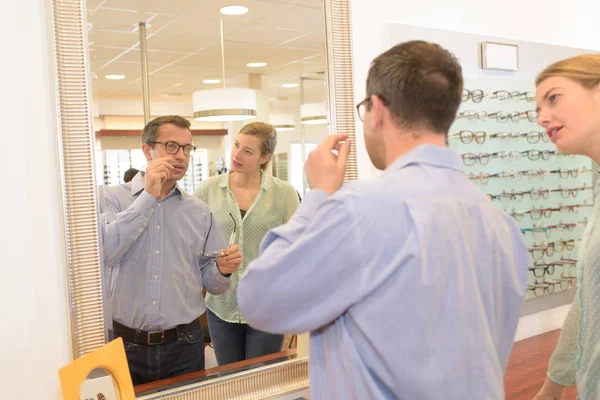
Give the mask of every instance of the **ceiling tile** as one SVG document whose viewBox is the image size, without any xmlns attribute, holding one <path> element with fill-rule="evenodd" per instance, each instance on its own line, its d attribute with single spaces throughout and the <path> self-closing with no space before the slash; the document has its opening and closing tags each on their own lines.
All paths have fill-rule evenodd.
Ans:
<svg viewBox="0 0 600 400">
<path fill-rule="evenodd" d="M 326 51 L 326 41 L 325 37 L 324 32 L 313 32 L 313 33 L 293 39 L 289 41 L 281 46 L 292 48 L 307 49 L 322 51 Z"/>
<path fill-rule="evenodd" d="M 165 65 L 166 64 L 171 63 L 187 55 L 189 53 L 179 53 L 163 51 L 157 51 L 149 49 L 147 53 L 148 60 L 149 64 Z M 128 62 L 141 62 L 141 56 L 139 48 L 131 50 L 120 58 L 119 61 Z"/>
<path fill-rule="evenodd" d="M 87 0 L 86 3 L 86 8 L 88 12 L 90 12 L 92 11 L 101 4 L 104 0 Z"/>
<path fill-rule="evenodd" d="M 199 41 L 210 40 L 220 40 L 220 23 L 218 19 L 206 18 L 199 10 L 185 15 L 176 22 L 161 30 L 158 34 L 177 37 L 191 37 L 195 38 Z M 245 26 L 245 24 L 237 21 L 228 21 L 223 24 L 223 28 L 225 39 L 230 34 Z"/>
<path fill-rule="evenodd" d="M 200 40 L 193 36 L 182 36 L 178 37 L 159 35 L 151 36 L 147 41 L 148 50 L 187 53 L 191 53 L 202 49 L 212 44 L 212 42 Z"/>
<path fill-rule="evenodd" d="M 92 69 L 92 73 L 95 73 L 103 77 L 108 74 L 122 74 L 126 75 L 127 80 L 115 82 L 123 82 L 125 83 L 133 79 L 139 78 L 141 75 L 141 63 L 132 63 L 114 62 L 99 71 L 98 68 L 102 65 L 93 64 L 97 68 Z"/>
<path fill-rule="evenodd" d="M 128 48 L 138 43 L 139 41 L 139 35 L 133 32 L 127 33 L 123 32 L 107 31 L 95 30 L 89 33 L 89 41 L 94 42 L 93 46 L 115 47 L 119 47 Z"/>
<path fill-rule="evenodd" d="M 265 26 L 286 28 L 291 29 L 295 29 L 307 31 L 320 31 L 324 32 L 324 25 L 325 21 L 324 10 L 300 6 L 278 3 L 270 3 L 270 9 L 269 14 L 263 18 L 254 21 L 253 24 L 257 24 Z"/>
<path fill-rule="evenodd" d="M 102 7 L 109 8 L 123 9 L 171 15 L 178 15 L 187 11 L 192 8 L 199 7 L 200 1 L 192 0 L 179 0 L 175 1 L 155 0 L 107 0 Z"/>
<path fill-rule="evenodd" d="M 263 2 L 268 3 L 281 3 L 290 4 L 294 2 L 296 0 L 263 0 Z"/>
<path fill-rule="evenodd" d="M 128 32 L 137 32 L 139 22 L 145 22 L 149 21 L 150 26 L 147 28 L 148 34 L 161 28 L 173 21 L 175 17 L 171 16 L 157 15 L 150 13 L 117 9 L 112 9 L 100 8 L 95 12 L 88 16 L 88 21 L 93 24 L 92 30 L 96 29 L 109 30 Z"/>
<path fill-rule="evenodd" d="M 101 61 L 107 62 L 118 56 L 128 49 L 124 48 L 118 47 L 113 47 L 93 46 L 93 50 L 90 53 L 90 59 L 92 62 Z"/>
<path fill-rule="evenodd" d="M 257 44 L 262 44 L 272 46 L 276 46 L 282 43 L 296 39 L 306 35 L 307 32 L 291 29 L 255 25 L 251 25 L 243 28 L 230 35 L 226 36 L 226 40 Z"/>
<path fill-rule="evenodd" d="M 310 7 L 323 10 L 323 0 L 292 0 L 292 4 L 297 5 L 305 6 L 306 7 Z"/>
</svg>

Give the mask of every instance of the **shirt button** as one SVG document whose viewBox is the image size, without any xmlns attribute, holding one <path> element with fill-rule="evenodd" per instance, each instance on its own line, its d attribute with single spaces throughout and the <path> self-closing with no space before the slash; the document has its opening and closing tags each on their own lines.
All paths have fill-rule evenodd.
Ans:
<svg viewBox="0 0 600 400">
<path fill-rule="evenodd" d="M 161 204 L 158 204 L 158 207 L 161 207 Z"/>
<path fill-rule="evenodd" d="M 161 229 L 160 228 L 160 226 L 157 226 L 157 230 Z"/>
<path fill-rule="evenodd" d="M 141 233 L 143 232 L 143 229 L 139 229 L 138 232 Z"/>
<path fill-rule="evenodd" d="M 159 254 L 161 252 L 158 250 L 156 250 L 156 254 Z"/>
<path fill-rule="evenodd" d="M 154 279 L 158 279 L 158 275 L 154 275 Z"/>
<path fill-rule="evenodd" d="M 155 208 L 150 209 L 152 210 L 153 213 L 155 210 Z"/>
<path fill-rule="evenodd" d="M 152 304 L 155 305 L 156 303 L 156 301 L 153 301 Z"/>
</svg>

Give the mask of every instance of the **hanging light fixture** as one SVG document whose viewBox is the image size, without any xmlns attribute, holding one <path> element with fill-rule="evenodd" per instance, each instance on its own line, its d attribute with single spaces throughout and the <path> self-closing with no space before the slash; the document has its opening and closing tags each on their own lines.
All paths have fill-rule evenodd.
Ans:
<svg viewBox="0 0 600 400">
<path fill-rule="evenodd" d="M 305 104 L 301 104 L 300 108 L 301 122 L 302 124 L 311 125 L 326 124 L 328 121 L 327 116 L 326 107 L 325 103 L 307 103 Z"/>
<path fill-rule="evenodd" d="M 256 118 L 257 114 L 257 105 L 256 92 L 248 88 L 225 88 L 225 65 L 224 48 L 223 25 L 223 19 L 221 18 L 220 23 L 222 63 L 222 81 L 223 87 L 219 89 L 200 90 L 193 92 L 193 103 L 194 119 L 198 121 L 216 121 L 220 122 L 231 121 L 239 121 Z"/>
<path fill-rule="evenodd" d="M 295 122 L 293 114 L 285 113 L 277 113 L 277 112 L 270 115 L 269 119 L 269 123 L 279 132 L 291 131 L 295 129 Z"/>
</svg>

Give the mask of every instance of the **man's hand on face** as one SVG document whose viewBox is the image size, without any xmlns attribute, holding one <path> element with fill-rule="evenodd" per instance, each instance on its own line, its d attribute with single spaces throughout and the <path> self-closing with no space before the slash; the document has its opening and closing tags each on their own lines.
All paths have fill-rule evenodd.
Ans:
<svg viewBox="0 0 600 400">
<path fill-rule="evenodd" d="M 171 157 L 162 157 L 154 160 L 149 163 L 146 169 L 145 177 L 145 191 L 152 195 L 154 197 L 158 199 L 160 198 L 162 187 L 169 178 L 174 167 L 171 163 Z"/>
<path fill-rule="evenodd" d="M 310 153 L 305 164 L 305 170 L 308 182 L 311 189 L 321 189 L 331 195 L 342 187 L 345 174 L 347 157 L 350 151 L 351 142 L 347 140 L 348 134 L 338 134 L 329 136 L 314 150 Z M 332 151 L 336 149 L 338 153 L 337 157 Z"/>
<path fill-rule="evenodd" d="M 223 254 L 218 256 L 216 260 L 219 271 L 224 275 L 228 275 L 236 271 L 240 267 L 242 260 L 242 255 L 239 248 L 237 244 L 223 250 Z"/>
</svg>

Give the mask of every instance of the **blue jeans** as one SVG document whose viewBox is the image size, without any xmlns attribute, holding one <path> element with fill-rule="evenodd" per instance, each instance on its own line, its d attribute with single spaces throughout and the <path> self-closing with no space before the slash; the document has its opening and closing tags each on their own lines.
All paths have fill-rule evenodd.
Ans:
<svg viewBox="0 0 600 400">
<path fill-rule="evenodd" d="M 187 330 L 182 332 L 176 341 L 151 346 L 124 341 L 125 349 L 133 384 L 137 385 L 194 372 L 205 369 L 204 338 L 203 332 L 199 324 Z"/>
<path fill-rule="evenodd" d="M 225 322 L 208 309 L 206 311 L 210 335 L 217 361 L 220 366 L 257 357 L 281 351 L 284 339 L 283 335 L 272 334 L 257 330 L 251 327 L 247 324 Z"/>
</svg>

